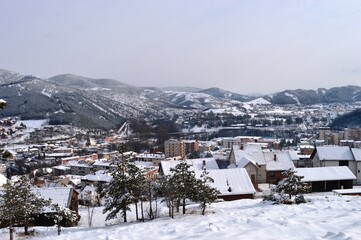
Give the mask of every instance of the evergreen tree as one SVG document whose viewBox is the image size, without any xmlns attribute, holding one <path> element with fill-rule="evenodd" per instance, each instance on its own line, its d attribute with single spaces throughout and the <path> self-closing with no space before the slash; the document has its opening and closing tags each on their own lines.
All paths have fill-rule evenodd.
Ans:
<svg viewBox="0 0 361 240">
<path fill-rule="evenodd" d="M 0 218 L 3 224 L 9 227 L 10 240 L 14 240 L 13 239 L 14 228 L 17 223 L 16 220 L 17 222 L 16 216 L 19 216 L 18 212 L 22 205 L 18 190 L 10 180 L 8 180 L 6 184 L 3 185 L 3 191 L 0 191 Z"/>
<path fill-rule="evenodd" d="M 54 217 L 54 221 L 57 227 L 58 236 L 61 232 L 61 223 L 64 222 L 73 222 L 77 220 L 78 218 L 78 217 L 75 211 L 73 211 L 68 208 L 62 206 L 56 203 L 52 203 L 51 202 L 50 207 L 54 212 L 53 214 L 49 214 Z"/>
<path fill-rule="evenodd" d="M 31 190 L 30 182 L 28 178 L 22 175 L 19 182 L 16 183 L 16 187 L 19 191 L 18 195 L 22 206 L 17 212 L 18 216 L 17 217 L 19 224 L 23 225 L 24 229 L 25 235 L 30 235 L 28 230 L 30 223 L 34 218 L 36 216 L 42 213 L 44 208 L 50 204 L 50 202 L 35 194 Z"/>
<path fill-rule="evenodd" d="M 184 214 L 186 213 L 185 202 L 186 204 L 186 199 L 191 199 L 191 200 L 195 199 L 197 180 L 196 180 L 194 172 L 189 169 L 190 167 L 191 166 L 186 163 L 186 161 L 182 161 L 174 168 L 170 168 L 171 174 L 171 180 L 172 184 L 176 191 L 177 196 L 176 194 L 178 200 L 182 202 L 182 213 Z"/>
<path fill-rule="evenodd" d="M 274 201 L 277 203 L 292 203 L 296 202 L 297 203 L 301 202 L 300 200 L 303 193 L 306 193 L 310 191 L 310 187 L 306 183 L 302 182 L 303 176 L 300 176 L 296 175 L 294 169 L 290 169 L 282 173 L 284 177 L 271 191 L 271 195 L 266 198 Z"/>
<path fill-rule="evenodd" d="M 219 191 L 215 188 L 212 187 L 208 185 L 213 182 L 215 181 L 209 176 L 207 175 L 209 174 L 206 170 L 206 168 L 204 168 L 201 175 L 200 174 L 200 179 L 197 180 L 196 193 L 196 201 L 199 202 L 202 210 L 202 215 L 204 215 L 206 210 L 207 204 L 210 204 L 216 200 L 219 193 Z"/>
<path fill-rule="evenodd" d="M 174 204 L 176 200 L 178 195 L 175 186 L 174 180 L 176 179 L 169 175 L 165 175 L 167 176 L 162 176 L 159 180 L 159 182 L 160 190 L 164 198 L 164 201 L 166 201 L 168 206 L 169 212 L 169 217 L 174 218 Z"/>
<path fill-rule="evenodd" d="M 24 176 L 22 176 L 19 181 L 15 182 L 8 181 L 3 187 L 4 189 L 0 196 L 0 219 L 7 222 L 10 232 L 10 239 L 12 239 L 13 230 L 14 225 L 20 225 L 24 226 L 25 235 L 30 235 L 28 230 L 30 223 L 34 218 L 34 217 L 42 212 L 44 207 L 50 203 L 43 199 L 32 192 L 30 186 L 29 180 Z"/>
<path fill-rule="evenodd" d="M 123 217 L 124 222 L 127 222 L 127 211 L 131 210 L 127 206 L 134 202 L 136 193 L 138 190 L 139 179 L 140 169 L 136 166 L 134 164 L 130 163 L 128 158 L 123 158 L 122 160 L 117 162 L 117 166 L 111 173 L 112 179 L 106 187 L 105 191 L 108 195 L 106 198 L 105 208 L 103 209 L 103 213 L 109 212 L 105 220 L 115 219 L 119 211 Z"/>
</svg>

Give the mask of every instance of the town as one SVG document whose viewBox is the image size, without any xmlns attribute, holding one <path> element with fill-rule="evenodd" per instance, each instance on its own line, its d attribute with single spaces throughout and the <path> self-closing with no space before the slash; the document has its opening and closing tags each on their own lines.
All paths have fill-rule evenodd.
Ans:
<svg viewBox="0 0 361 240">
<path fill-rule="evenodd" d="M 82 129 L 69 125 L 49 125 L 47 120 L 21 120 L 17 118 L 7 118 L 0 121 L 1 148 L 0 177 L 0 186 L 5 184 L 11 179 L 17 179 L 24 175 L 29 176 L 32 190 L 44 197 L 75 212 L 80 217 L 79 206 L 89 207 L 91 195 L 97 200 L 96 205 L 103 205 L 99 198 L 98 187 L 113 181 L 111 173 L 116 170 L 120 161 L 125 158 L 139 168 L 145 179 L 153 180 L 170 175 L 180 162 L 186 162 L 197 179 L 201 177 L 204 170 L 214 180 L 208 184 L 217 190 L 217 199 L 224 201 L 259 198 L 269 193 L 271 186 L 276 184 L 284 178 L 283 173 L 292 169 L 307 184 L 311 192 L 320 192 L 333 191 L 338 194 L 361 194 L 361 189 L 353 187 L 361 183 L 361 128 L 351 128 L 338 131 L 331 130 L 329 124 L 338 116 L 356 109 L 359 105 L 337 104 L 306 106 L 296 105 L 278 106 L 259 101 L 251 102 L 239 109 L 212 109 L 179 117 L 172 122 L 174 130 L 164 127 L 164 133 L 152 134 L 152 123 L 139 121 L 124 122 L 119 129 L 107 131 L 99 129 Z M 44 218 L 33 224 L 52 225 L 53 221 Z M 62 225 L 67 226 L 77 225 L 78 218 L 74 218 L 73 222 Z"/>
</svg>

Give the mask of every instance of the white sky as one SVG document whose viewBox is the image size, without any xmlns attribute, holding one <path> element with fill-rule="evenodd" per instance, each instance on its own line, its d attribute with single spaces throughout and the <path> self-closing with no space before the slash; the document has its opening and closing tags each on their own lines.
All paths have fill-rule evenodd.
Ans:
<svg viewBox="0 0 361 240">
<path fill-rule="evenodd" d="M 71 73 L 94 78 L 110 78 L 138 86 L 190 86 L 203 88 L 216 87 L 240 93 L 268 93 L 296 88 L 313 89 L 321 87 L 329 88 L 346 85 L 361 85 L 361 1 L 357 0 L 286 0 L 209 1 L 199 0 L 133 0 L 129 1 L 113 0 L 64 0 L 60 1 L 38 0 L 0 0 L 0 68 L 43 77 L 50 77 L 58 74 Z"/>
</svg>

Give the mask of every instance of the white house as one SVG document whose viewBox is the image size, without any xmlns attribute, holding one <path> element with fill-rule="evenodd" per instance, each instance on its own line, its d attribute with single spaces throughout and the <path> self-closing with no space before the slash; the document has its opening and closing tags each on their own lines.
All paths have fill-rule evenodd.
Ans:
<svg viewBox="0 0 361 240">
<path fill-rule="evenodd" d="M 355 159 L 353 154 L 351 150 L 348 146 L 338 146 L 335 145 L 331 146 L 318 146 L 312 157 L 313 165 L 315 167 L 320 167 L 343 166 L 347 166 L 356 177 L 357 173 L 357 168 Z"/>
<path fill-rule="evenodd" d="M 357 177 L 352 173 L 348 167 L 344 166 L 336 166 L 332 167 L 328 167 L 308 168 L 295 168 L 295 174 L 303 177 L 302 181 L 309 183 L 312 188 L 312 192 L 321 191 L 330 191 L 336 189 L 352 189 L 353 185 L 353 182 Z"/>
<path fill-rule="evenodd" d="M 227 201 L 248 198 L 253 198 L 256 191 L 247 173 L 246 169 L 242 168 L 235 168 L 231 169 L 219 169 L 207 170 L 208 174 L 215 182 L 209 183 L 209 185 L 219 190 L 220 194 L 217 196 Z M 199 178 L 202 171 L 196 170 L 196 177 Z"/>
</svg>

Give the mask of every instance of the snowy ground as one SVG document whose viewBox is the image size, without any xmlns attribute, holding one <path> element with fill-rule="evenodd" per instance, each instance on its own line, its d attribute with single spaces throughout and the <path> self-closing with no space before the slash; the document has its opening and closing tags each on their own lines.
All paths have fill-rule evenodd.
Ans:
<svg viewBox="0 0 361 240">
<path fill-rule="evenodd" d="M 264 203 L 259 199 L 214 203 L 208 210 L 206 216 L 202 216 L 197 213 L 190 213 L 186 215 L 178 215 L 173 219 L 162 217 L 155 220 L 143 223 L 120 223 L 116 220 L 111 223 L 116 225 L 105 226 L 104 217 L 100 208 L 96 214 L 93 228 L 86 227 L 86 214 L 82 219 L 79 227 L 64 229 L 61 236 L 56 236 L 56 228 L 35 228 L 36 232 L 35 237 L 27 238 L 17 235 L 15 239 L 62 239 L 66 240 L 105 239 L 180 239 L 275 239 L 360 239 L 361 197 L 343 196 L 336 196 L 328 194 L 315 194 L 305 195 L 309 203 L 298 205 L 273 205 L 269 203 Z M 8 239 L 8 231 L 0 229 L 0 239 Z"/>
</svg>

